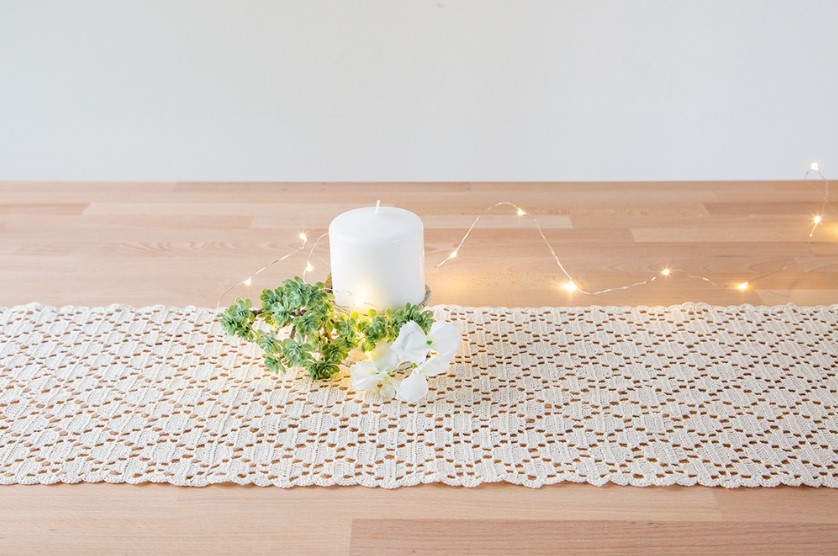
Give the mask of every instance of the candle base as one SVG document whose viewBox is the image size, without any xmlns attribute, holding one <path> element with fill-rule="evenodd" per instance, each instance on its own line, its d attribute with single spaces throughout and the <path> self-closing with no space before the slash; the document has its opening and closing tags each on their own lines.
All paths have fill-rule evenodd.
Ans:
<svg viewBox="0 0 838 556">
<path fill-rule="evenodd" d="M 425 284 L 425 293 L 424 297 L 417 305 L 421 308 L 425 308 L 429 305 L 431 294 L 431 289 Z M 332 283 L 331 274 L 329 274 L 324 281 L 325 286 L 327 290 L 332 291 Z M 354 309 L 351 307 L 343 306 L 335 304 L 335 306 L 338 310 L 349 313 Z"/>
</svg>

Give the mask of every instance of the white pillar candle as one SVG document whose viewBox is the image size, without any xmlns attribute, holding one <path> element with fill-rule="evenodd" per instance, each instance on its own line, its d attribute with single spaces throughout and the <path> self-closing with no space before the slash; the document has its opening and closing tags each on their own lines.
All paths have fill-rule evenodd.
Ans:
<svg viewBox="0 0 838 556">
<path fill-rule="evenodd" d="M 353 210 L 340 214 L 330 223 L 329 230 L 332 286 L 337 306 L 386 309 L 400 307 L 407 303 L 419 304 L 425 296 L 423 223 L 417 215 L 403 208 L 376 206 Z"/>
</svg>

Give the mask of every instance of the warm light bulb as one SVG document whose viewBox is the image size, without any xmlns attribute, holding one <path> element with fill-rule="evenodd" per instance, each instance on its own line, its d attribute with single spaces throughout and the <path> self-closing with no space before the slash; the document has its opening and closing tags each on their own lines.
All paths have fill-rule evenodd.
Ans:
<svg viewBox="0 0 838 556">
<path fill-rule="evenodd" d="M 309 262 L 307 262 L 305 269 L 306 272 L 312 272 L 314 269 L 313 265 Z"/>
<path fill-rule="evenodd" d="M 569 281 L 562 285 L 563 290 L 564 289 L 570 293 L 577 291 L 579 289 L 577 285 L 572 281 Z"/>
<path fill-rule="evenodd" d="M 816 226 L 822 222 L 822 217 L 821 215 L 817 215 L 813 217 L 813 221 Z"/>
<path fill-rule="evenodd" d="M 813 162 L 810 166 L 810 170 L 813 171 L 819 171 L 819 165 L 817 162 Z"/>
<path fill-rule="evenodd" d="M 354 306 L 357 308 L 359 308 L 363 305 L 363 301 L 360 299 L 356 299 L 354 302 Z"/>
<path fill-rule="evenodd" d="M 742 282 L 737 285 L 736 284 L 736 289 L 740 290 L 741 291 L 746 291 L 749 287 L 749 283 L 747 282 Z"/>
<path fill-rule="evenodd" d="M 519 208 L 517 210 L 517 215 L 519 216 L 523 216 L 527 214 L 523 209 Z"/>
<path fill-rule="evenodd" d="M 456 258 L 458 254 L 458 252 L 459 251 L 455 250 L 450 253 L 449 258 Z"/>
<path fill-rule="evenodd" d="M 245 286 L 251 286 L 252 284 L 252 277 L 250 277 L 248 278 L 242 282 Z"/>
<path fill-rule="evenodd" d="M 300 240 L 304 243 L 306 243 L 308 238 L 305 232 L 301 232 L 298 236 Z"/>
<path fill-rule="evenodd" d="M 662 276 L 666 277 L 670 276 L 672 270 L 667 267 L 666 267 L 662 269 L 660 273 Z"/>
</svg>

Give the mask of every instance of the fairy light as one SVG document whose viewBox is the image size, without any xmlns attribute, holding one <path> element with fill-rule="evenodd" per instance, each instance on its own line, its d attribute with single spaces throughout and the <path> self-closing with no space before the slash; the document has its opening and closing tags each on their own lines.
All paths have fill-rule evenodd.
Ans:
<svg viewBox="0 0 838 556">
<path fill-rule="evenodd" d="M 302 277 L 304 282 L 308 274 L 314 270 L 311 260 L 314 256 L 314 252 L 320 243 L 322 239 L 328 236 L 328 232 L 326 232 L 317 237 L 317 238 L 313 243 L 311 247 L 308 252 L 308 255 L 306 260 L 306 264 L 302 273 Z"/>
<path fill-rule="evenodd" d="M 475 218 L 453 251 L 444 259 L 437 264 L 435 268 L 439 268 L 458 255 L 459 251 L 476 227 L 482 218 L 499 207 L 510 207 L 514 209 L 516 215 L 524 216 L 532 221 L 538 233 L 558 268 L 568 281 L 562 287 L 569 292 L 580 292 L 587 295 L 597 295 L 615 291 L 625 290 L 642 285 L 650 284 L 658 278 L 657 274 L 645 280 L 621 286 L 594 291 L 581 288 L 574 280 L 572 276 L 565 267 L 545 233 L 540 223 L 536 217 L 528 213 L 521 207 L 509 201 L 501 201 L 490 206 Z"/>
<path fill-rule="evenodd" d="M 536 230 L 550 254 L 559 270 L 567 280 L 561 287 L 570 293 L 577 291 L 591 296 L 620 291 L 651 284 L 659 277 L 670 278 L 675 271 L 668 267 L 664 267 L 657 273 L 649 278 L 620 286 L 612 287 L 593 291 L 580 287 L 565 267 L 536 217 L 530 214 L 523 208 L 509 201 L 502 201 L 493 204 L 476 216 L 462 238 L 448 256 L 437 264 L 435 268 L 439 268 L 458 256 L 459 252 L 483 217 L 500 207 L 512 207 L 518 217 L 526 217 L 532 221 Z M 809 240 L 805 243 L 804 248 L 809 244 L 817 226 L 823 222 L 823 214 L 831 205 L 829 199 L 829 182 L 821 172 L 818 163 L 813 162 L 804 176 L 804 181 L 808 180 L 811 173 L 815 172 L 824 184 L 822 205 L 816 216 L 812 218 L 813 226 L 809 235 Z M 724 287 L 707 277 L 678 271 L 683 277 L 702 281 L 714 287 Z M 751 286 L 751 282 L 743 281 L 731 287 L 740 291 L 747 291 Z M 782 268 L 759 276 L 754 279 L 761 279 L 767 276 L 787 269 L 793 261 L 797 260 L 798 255 Z"/>
<path fill-rule="evenodd" d="M 808 238 L 811 239 L 814 235 L 817 228 L 821 223 L 822 221 L 822 216 L 820 215 L 815 215 L 812 219 L 812 226 L 809 233 Z"/>
<path fill-rule="evenodd" d="M 250 275 L 245 279 L 234 284 L 227 288 L 220 296 L 216 305 L 216 313 L 220 310 L 221 304 L 225 297 L 237 287 L 242 285 L 246 287 L 252 286 L 254 278 L 276 265 L 285 261 L 304 250 L 306 244 L 308 239 L 305 232 L 301 232 L 297 235 L 301 242 L 298 246 L 291 251 L 277 258 L 268 264 L 261 267 Z M 311 259 L 311 251 L 308 258 Z"/>
<path fill-rule="evenodd" d="M 821 171 L 818 162 L 812 162 L 809 169 L 804 176 L 804 181 L 807 180 L 811 173 L 815 173 L 819 179 L 823 181 L 824 186 L 823 193 L 823 200 L 819 209 L 812 218 L 812 223 L 806 244 L 804 246 L 804 250 L 812 240 L 818 227 L 823 221 L 824 215 L 828 208 L 833 208 L 830 202 L 829 182 Z M 799 255 L 793 260 L 796 261 Z"/>
<path fill-rule="evenodd" d="M 503 206 L 513 207 L 518 215 L 518 211 L 523 212 L 526 216 L 526 212 L 519 206 L 507 201 L 501 201 L 490 206 L 475 218 L 460 241 L 457 245 L 444 260 L 440 261 L 436 266 L 436 268 L 440 268 L 449 261 L 457 257 L 459 250 L 469 237 L 476 227 L 482 218 L 497 208 Z"/>
<path fill-rule="evenodd" d="M 305 250 L 305 246 L 307 242 L 308 238 L 303 239 L 306 233 L 302 232 L 297 236 L 301 239 L 301 244 L 292 251 L 278 258 L 254 272 L 246 279 L 231 286 L 220 296 L 217 302 L 215 312 L 220 312 L 221 303 L 224 299 L 232 290 L 241 285 L 248 286 L 252 285 L 253 279 L 260 274 L 275 265 L 281 263 Z M 315 250 L 323 239 L 328 236 L 328 231 L 317 237 L 307 254 L 307 258 L 302 278 L 305 280 L 306 274 L 313 271 L 314 267 L 311 261 L 314 257 L 324 262 L 327 267 L 329 263 L 321 257 L 315 255 Z M 356 307 L 368 306 L 375 309 L 380 310 L 381 308 L 374 304 L 363 301 L 367 297 L 365 292 L 360 292 L 352 303 Z M 346 290 L 342 290 L 350 296 L 357 296 L 353 292 Z"/>
<path fill-rule="evenodd" d="M 567 280 L 560 287 L 569 293 L 579 292 L 592 296 L 634 288 L 651 284 L 660 277 L 669 278 L 677 271 L 667 266 L 663 267 L 659 272 L 646 279 L 619 286 L 593 291 L 580 287 L 565 267 L 545 233 L 538 219 L 523 208 L 509 201 L 502 201 L 493 204 L 475 217 L 463 236 L 446 258 L 436 264 L 436 268 L 440 268 L 453 259 L 457 258 L 461 249 L 484 216 L 501 207 L 511 207 L 517 217 L 525 217 L 533 222 L 535 228 L 559 270 Z M 813 172 L 823 183 L 823 192 L 822 203 L 818 212 L 811 218 L 812 226 L 807 240 L 798 254 L 790 259 L 782 268 L 757 276 L 751 280 L 757 280 L 785 270 L 802 255 L 802 250 L 809 246 L 817 228 L 824 220 L 824 213 L 829 209 L 835 210 L 830 203 L 829 182 L 821 171 L 818 162 L 812 162 L 804 176 L 803 181 L 807 181 Z M 251 286 L 254 278 L 269 268 L 304 250 L 309 241 L 306 232 L 301 232 L 297 235 L 301 243 L 295 250 L 262 267 L 245 279 L 227 289 L 219 299 L 216 310 L 225 296 L 238 285 Z M 316 239 L 309 250 L 302 278 L 314 270 L 311 260 L 320 241 L 329 234 L 325 233 Z M 723 287 L 706 276 L 690 274 L 678 269 L 678 274 L 683 277 L 702 281 L 714 287 Z M 743 293 L 751 288 L 751 281 L 742 281 L 731 287 Z M 363 297 L 356 297 L 353 303 L 354 307 L 364 306 Z M 380 201 L 375 207 L 380 207 Z"/>
</svg>

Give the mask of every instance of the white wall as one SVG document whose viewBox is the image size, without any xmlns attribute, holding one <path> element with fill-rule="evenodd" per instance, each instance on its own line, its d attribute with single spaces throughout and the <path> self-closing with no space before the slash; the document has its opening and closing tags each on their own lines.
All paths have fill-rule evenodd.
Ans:
<svg viewBox="0 0 838 556">
<path fill-rule="evenodd" d="M 159 0 L 0 0 L 0 179 L 75 180 L 661 180 L 799 178 L 813 159 L 838 177 L 838 0 L 565 1 L 509 0 L 283 0 L 279 1 Z"/>
</svg>

